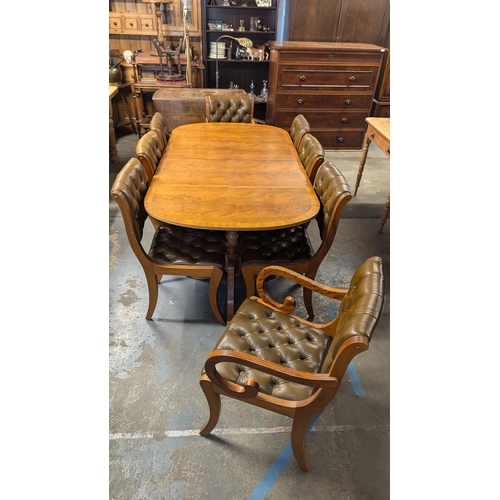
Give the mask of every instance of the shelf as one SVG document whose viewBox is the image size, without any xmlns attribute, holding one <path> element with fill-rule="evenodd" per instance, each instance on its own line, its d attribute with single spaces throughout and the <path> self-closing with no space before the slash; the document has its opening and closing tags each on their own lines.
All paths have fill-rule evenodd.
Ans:
<svg viewBox="0 0 500 500">
<path fill-rule="evenodd" d="M 257 61 L 259 60 L 239 59 L 229 59 L 229 61 L 226 57 L 225 59 L 218 59 L 219 64 L 220 63 L 224 62 L 225 63 L 250 63 L 254 64 L 265 63 L 269 63 L 269 60 Z M 215 62 L 218 60 L 213 58 L 208 58 L 206 62 Z"/>
<path fill-rule="evenodd" d="M 277 7 L 269 7 L 247 6 L 214 6 L 206 5 L 207 10 L 212 9 L 226 9 L 243 10 L 247 10 L 251 9 L 267 11 L 276 10 Z"/>
<path fill-rule="evenodd" d="M 277 32 L 273 31 L 250 31 L 244 30 L 246 31 L 232 30 L 234 31 L 224 30 L 219 31 L 217 30 L 206 30 L 206 34 L 222 33 L 222 34 L 218 36 L 222 36 L 225 35 L 229 33 L 234 34 L 258 34 L 258 35 L 262 34 L 263 35 L 274 34 Z M 228 35 L 231 36 L 233 35 Z"/>
</svg>

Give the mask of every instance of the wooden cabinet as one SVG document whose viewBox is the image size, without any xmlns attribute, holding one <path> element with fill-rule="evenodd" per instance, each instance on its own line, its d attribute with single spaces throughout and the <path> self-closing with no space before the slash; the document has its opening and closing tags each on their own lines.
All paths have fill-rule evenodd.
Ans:
<svg viewBox="0 0 500 500">
<path fill-rule="evenodd" d="M 217 0 L 217 6 L 208 5 L 208 0 L 202 0 L 205 2 L 203 20 L 204 39 L 203 58 L 206 62 L 205 79 L 206 88 L 217 88 L 217 65 L 219 75 L 218 88 L 229 88 L 231 82 L 250 93 L 250 85 L 253 80 L 255 94 L 259 96 L 263 87 L 263 81 L 268 81 L 269 59 L 259 60 L 237 59 L 236 51 L 238 43 L 227 36 L 236 38 L 244 37 L 251 40 L 254 48 L 262 46 L 276 38 L 277 16 L 279 0 L 272 0 L 272 7 L 257 7 L 254 1 L 250 1 L 248 6 L 222 6 L 223 0 Z M 232 49 L 231 59 L 226 55 L 218 59 L 213 57 L 212 48 L 212 42 L 216 43 L 222 35 L 227 35 L 219 40 Z M 265 103 L 257 103 L 255 107 L 255 117 L 265 119 Z M 263 30 L 251 29 L 251 17 L 260 20 L 260 26 L 267 28 Z M 218 29 L 210 29 L 210 27 L 223 26 L 232 27 L 233 31 Z M 240 23 L 243 23 L 244 30 L 240 30 Z"/>
<path fill-rule="evenodd" d="M 270 43 L 271 50 L 269 78 L 269 91 L 266 114 L 266 123 L 284 128 L 288 131 L 294 117 L 298 114 L 303 114 L 310 124 L 311 132 L 321 143 L 325 149 L 361 149 L 366 126 L 365 118 L 369 116 L 377 86 L 385 48 L 371 44 L 351 43 L 286 41 Z"/>
<path fill-rule="evenodd" d="M 309 0 L 305 2 L 301 0 L 288 0 L 290 4 L 290 21 L 288 39 L 296 41 L 306 41 L 352 43 L 365 43 L 374 44 L 389 49 L 390 37 L 390 0 Z M 390 77 L 389 50 L 386 50 L 378 86 L 373 101 L 371 116 L 390 117 Z"/>
<path fill-rule="evenodd" d="M 116 51 L 121 57 L 124 50 L 140 50 L 145 53 L 156 52 L 152 42 L 158 35 L 158 18 L 156 12 L 156 4 L 139 0 L 109 0 L 109 48 Z M 171 0 L 167 2 L 158 2 L 161 12 L 160 21 L 162 34 L 165 38 L 165 42 L 170 43 L 175 48 L 184 34 L 183 17 L 183 0 Z M 201 14 L 200 7 L 202 0 L 187 0 L 188 20 L 188 26 L 191 44 L 195 53 L 201 58 Z"/>
</svg>

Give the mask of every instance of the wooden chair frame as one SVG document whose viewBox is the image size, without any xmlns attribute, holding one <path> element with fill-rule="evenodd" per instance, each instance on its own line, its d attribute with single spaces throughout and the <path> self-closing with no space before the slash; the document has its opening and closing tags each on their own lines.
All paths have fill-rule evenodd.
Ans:
<svg viewBox="0 0 500 500">
<path fill-rule="evenodd" d="M 215 350 L 208 356 L 200 381 L 200 385 L 207 399 L 210 411 L 209 419 L 199 432 L 203 436 L 207 436 L 215 427 L 219 419 L 221 408 L 221 395 L 236 399 L 293 418 L 291 437 L 292 450 L 300 468 L 305 471 L 310 470 L 305 448 L 305 439 L 307 428 L 314 417 L 331 402 L 337 392 L 349 364 L 356 355 L 368 349 L 371 335 L 377 324 L 384 302 L 384 283 L 381 258 L 373 256 L 362 265 L 370 265 L 371 280 L 368 286 L 364 286 L 356 293 L 371 297 L 372 302 L 362 301 L 360 307 L 352 305 L 354 312 L 348 326 L 349 334 L 341 333 L 334 352 L 325 357 L 324 365 L 331 362 L 330 366 L 323 366 L 320 373 L 311 373 L 299 371 L 265 360 L 251 354 L 230 350 Z M 350 289 L 342 289 L 325 286 L 286 268 L 279 266 L 268 266 L 260 272 L 257 281 L 257 289 L 259 296 L 250 298 L 277 311 L 289 314 L 306 327 L 310 326 L 322 330 L 335 339 L 337 330 L 341 331 L 345 324 L 345 316 L 340 319 L 340 313 L 331 321 L 324 324 L 314 323 L 290 314 L 295 306 L 293 297 L 287 297 L 282 304 L 272 299 L 264 288 L 265 279 L 272 276 L 281 276 L 308 289 L 331 299 L 342 300 L 350 293 L 349 304 L 353 299 L 354 295 L 352 282 Z M 312 396 L 300 401 L 285 400 L 259 392 L 259 384 L 252 380 L 247 380 L 243 386 L 224 379 L 217 371 L 217 363 L 229 363 L 246 366 L 286 380 L 316 388 Z"/>
<path fill-rule="evenodd" d="M 214 315 L 220 324 L 226 325 L 217 301 L 217 294 L 224 272 L 222 267 L 206 265 L 190 265 L 166 264 L 153 260 L 145 250 L 141 242 L 143 234 L 143 229 L 147 214 L 144 208 L 144 199 L 149 183 L 145 168 L 138 159 L 132 158 L 123 168 L 117 177 L 112 187 L 111 195 L 118 205 L 121 211 L 129 244 L 140 263 L 145 273 L 149 294 L 149 303 L 145 319 L 150 320 L 156 307 L 158 296 L 158 286 L 163 275 L 174 275 L 185 276 L 200 279 L 210 279 L 209 288 L 209 301 Z M 160 224 L 168 226 L 165 222 Z"/>
<path fill-rule="evenodd" d="M 328 178 L 337 178 L 337 184 L 336 189 L 326 190 L 324 194 L 320 197 L 321 207 L 316 219 L 320 230 L 321 243 L 310 259 L 301 261 L 282 263 L 288 268 L 305 275 L 311 279 L 315 278 L 318 268 L 332 246 L 336 234 L 343 210 L 352 197 L 348 184 L 341 172 L 329 161 L 321 165 L 314 186 L 317 193 L 320 185 L 324 182 L 330 182 Z M 258 262 L 246 263 L 242 262 L 240 266 L 246 286 L 247 298 L 251 297 L 255 290 L 255 279 L 261 270 L 270 264 L 269 262 Z M 312 319 L 314 315 L 312 301 L 312 292 L 305 286 L 304 291 L 304 300 L 307 311 Z M 328 211 L 327 222 L 325 223 L 325 217 Z"/>
</svg>

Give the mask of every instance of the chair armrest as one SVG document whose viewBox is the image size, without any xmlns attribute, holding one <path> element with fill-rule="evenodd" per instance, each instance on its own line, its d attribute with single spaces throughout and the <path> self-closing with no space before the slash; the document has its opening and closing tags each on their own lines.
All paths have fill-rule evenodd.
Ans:
<svg viewBox="0 0 500 500">
<path fill-rule="evenodd" d="M 349 289 L 340 289 L 323 285 L 301 274 L 287 268 L 280 266 L 268 266 L 262 269 L 256 279 L 256 288 L 259 295 L 259 301 L 282 312 L 289 313 L 295 308 L 295 300 L 292 296 L 287 296 L 282 304 L 272 299 L 264 288 L 265 279 L 270 276 L 280 276 L 298 284 L 319 294 L 337 300 L 342 300 L 347 293 Z"/>
<path fill-rule="evenodd" d="M 253 355 L 232 350 L 214 350 L 208 357 L 205 363 L 205 372 L 209 379 L 219 388 L 228 393 L 244 398 L 255 398 L 260 388 L 258 383 L 253 380 L 249 380 L 242 386 L 226 380 L 217 372 L 216 365 L 222 362 L 236 363 L 242 365 L 300 384 L 320 388 L 331 388 L 338 387 L 340 383 L 339 379 L 324 373 L 312 373 L 295 370 L 264 360 Z"/>
</svg>

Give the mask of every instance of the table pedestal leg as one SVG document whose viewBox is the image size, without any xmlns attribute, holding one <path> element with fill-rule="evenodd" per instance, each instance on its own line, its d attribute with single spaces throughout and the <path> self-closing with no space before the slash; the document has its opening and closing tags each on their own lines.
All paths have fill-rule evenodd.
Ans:
<svg viewBox="0 0 500 500">
<path fill-rule="evenodd" d="M 366 135 L 362 151 L 362 154 L 359 167 L 355 184 L 355 188 L 353 196 L 356 196 L 357 191 L 361 180 L 368 152 L 369 146 L 371 142 L 371 141 Z"/>
<path fill-rule="evenodd" d="M 379 233 L 382 233 L 383 228 L 386 222 L 390 209 L 390 193 L 389 191 L 386 201 L 384 209 L 381 220 L 381 224 L 380 226 Z"/>
<path fill-rule="evenodd" d="M 234 314 L 234 299 L 235 277 L 235 266 L 237 254 L 238 236 L 238 231 L 226 231 L 226 260 L 227 282 L 227 323 L 231 320 Z"/>
</svg>

